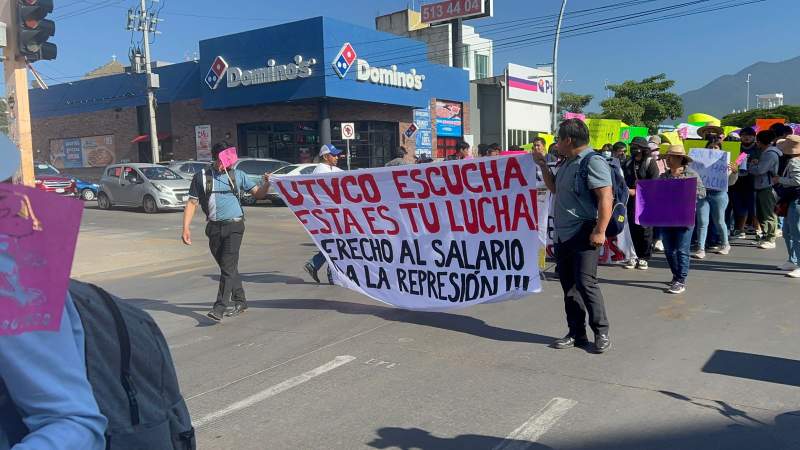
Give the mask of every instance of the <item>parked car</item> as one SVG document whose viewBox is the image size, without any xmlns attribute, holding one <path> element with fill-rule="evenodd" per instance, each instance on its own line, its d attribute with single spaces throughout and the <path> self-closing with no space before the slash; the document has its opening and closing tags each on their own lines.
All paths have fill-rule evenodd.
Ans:
<svg viewBox="0 0 800 450">
<path fill-rule="evenodd" d="M 197 172 L 201 171 L 202 169 L 210 167 L 211 161 L 200 161 L 188 160 L 186 161 L 172 161 L 160 163 L 162 165 L 169 168 L 185 179 L 191 180 Z"/>
<path fill-rule="evenodd" d="M 237 161 L 232 168 L 243 171 L 250 180 L 261 186 L 264 173 L 270 174 L 283 167 L 290 165 L 288 162 L 272 159 L 243 158 Z M 242 200 L 245 205 L 253 205 L 257 202 L 250 194 L 244 194 Z"/>
<path fill-rule="evenodd" d="M 305 175 L 312 174 L 319 164 L 293 164 L 281 168 L 273 172 L 272 175 L 284 177 L 282 176 Z M 283 204 L 283 202 L 274 187 L 275 186 L 270 186 L 267 193 L 267 197 L 273 204 Z"/>
<path fill-rule="evenodd" d="M 94 183 L 90 183 L 79 179 L 75 179 L 76 185 L 76 190 L 77 194 L 84 200 L 88 201 L 92 201 L 96 199 L 100 188 L 99 184 Z"/>
<path fill-rule="evenodd" d="M 68 196 L 77 196 L 76 184 L 76 180 L 68 176 L 61 174 L 59 170 L 47 163 L 35 163 L 34 167 L 35 187 L 43 191 Z"/>
<path fill-rule="evenodd" d="M 100 184 L 100 191 L 97 197 L 99 209 L 109 209 L 115 206 L 121 206 L 142 207 L 146 213 L 155 213 L 161 210 L 179 210 L 184 208 L 187 201 L 190 184 L 190 180 L 186 180 L 169 168 L 159 165 L 143 163 L 109 165 L 104 171 Z"/>
</svg>

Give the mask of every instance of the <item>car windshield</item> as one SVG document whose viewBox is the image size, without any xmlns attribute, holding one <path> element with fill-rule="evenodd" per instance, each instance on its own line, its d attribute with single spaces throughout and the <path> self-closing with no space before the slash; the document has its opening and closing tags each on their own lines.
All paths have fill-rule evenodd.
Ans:
<svg viewBox="0 0 800 450">
<path fill-rule="evenodd" d="M 174 172 L 168 168 L 164 167 L 145 167 L 139 169 L 145 177 L 150 180 L 158 181 L 171 180 L 179 180 L 183 179 Z"/>
<path fill-rule="evenodd" d="M 45 164 L 37 164 L 34 169 L 35 176 L 44 175 L 58 175 L 61 173 L 51 165 Z"/>
<path fill-rule="evenodd" d="M 274 175 L 278 175 L 287 174 L 298 168 L 300 166 L 294 165 L 289 165 L 291 166 L 286 166 L 279 169 L 273 172 Z"/>
</svg>

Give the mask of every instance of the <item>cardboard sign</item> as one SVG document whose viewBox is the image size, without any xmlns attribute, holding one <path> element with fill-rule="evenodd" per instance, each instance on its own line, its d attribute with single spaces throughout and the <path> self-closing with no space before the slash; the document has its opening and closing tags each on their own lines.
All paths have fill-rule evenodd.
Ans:
<svg viewBox="0 0 800 450">
<path fill-rule="evenodd" d="M 695 225 L 695 219 L 697 192 L 697 178 L 686 178 L 684 179 L 668 179 L 638 180 L 636 187 L 636 199 L 635 220 L 637 224 L 644 226 L 675 227 L 689 227 Z"/>
<path fill-rule="evenodd" d="M 762 131 L 767 130 L 774 124 L 784 124 L 786 119 L 780 118 L 771 118 L 769 119 L 756 119 L 756 131 L 758 132 Z"/>
<path fill-rule="evenodd" d="M 31 331 L 53 331 L 59 329 L 64 306 L 83 207 L 82 202 L 33 189 L 9 184 L 0 184 L 0 335 L 15 335 Z"/>
<path fill-rule="evenodd" d="M 731 158 L 731 154 L 728 151 L 702 148 L 696 148 L 691 150 L 689 154 L 694 160 L 689 166 L 699 174 L 706 189 L 716 191 L 727 191 L 728 187 L 728 172 Z"/>
<path fill-rule="evenodd" d="M 604 145 L 608 143 L 612 144 L 619 141 L 620 136 L 621 124 L 621 120 L 603 119 L 585 119 L 584 121 L 589 129 L 590 139 L 590 145 L 595 149 L 599 149 Z"/>
<path fill-rule="evenodd" d="M 434 165 L 389 167 L 360 171 L 356 173 L 340 172 L 287 178 L 273 177 L 272 184 L 325 256 L 336 284 L 400 308 L 415 310 L 446 310 L 484 303 L 522 298 L 541 291 L 538 268 L 540 241 L 536 168 L 531 154 L 473 160 L 451 161 Z"/>
</svg>

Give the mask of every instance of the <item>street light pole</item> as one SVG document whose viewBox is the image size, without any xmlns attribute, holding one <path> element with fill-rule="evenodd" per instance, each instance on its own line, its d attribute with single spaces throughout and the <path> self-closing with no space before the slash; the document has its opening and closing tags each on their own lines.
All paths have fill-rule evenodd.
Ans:
<svg viewBox="0 0 800 450">
<path fill-rule="evenodd" d="M 558 55 L 560 36 L 564 12 L 567 4 L 567 0 L 562 0 L 562 4 L 559 15 L 555 37 L 553 56 L 553 99 L 552 122 L 552 126 L 553 134 L 555 134 L 557 127 L 558 103 Z"/>
<path fill-rule="evenodd" d="M 152 163 L 154 164 L 158 163 L 160 158 L 159 151 L 159 142 L 157 136 L 157 126 L 154 90 L 158 85 L 156 78 L 152 73 L 151 62 L 149 35 L 151 31 L 151 21 L 146 6 L 146 0 L 141 0 L 140 9 L 141 7 L 141 24 L 143 35 L 143 40 L 145 63 L 145 71 L 147 79 L 147 98 L 150 128 L 151 153 Z"/>
<path fill-rule="evenodd" d="M 750 92 L 751 74 L 749 73 L 748 72 L 746 81 L 747 87 L 747 96 L 746 107 L 745 111 L 749 111 L 750 107 Z"/>
</svg>

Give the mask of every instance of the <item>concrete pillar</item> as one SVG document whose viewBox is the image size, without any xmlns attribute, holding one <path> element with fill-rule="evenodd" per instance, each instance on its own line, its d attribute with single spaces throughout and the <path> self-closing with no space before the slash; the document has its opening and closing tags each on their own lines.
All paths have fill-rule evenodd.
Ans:
<svg viewBox="0 0 800 450">
<path fill-rule="evenodd" d="M 331 122 L 330 117 L 328 100 L 321 100 L 319 104 L 319 121 L 320 143 L 323 144 L 331 144 Z"/>
</svg>

